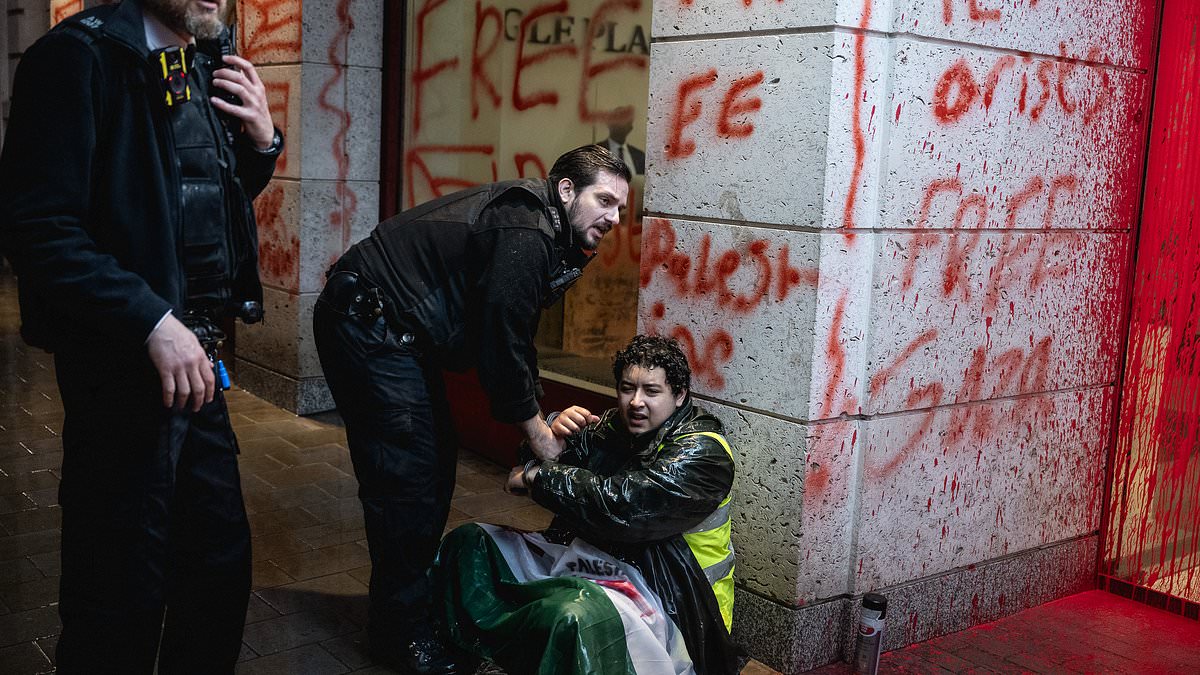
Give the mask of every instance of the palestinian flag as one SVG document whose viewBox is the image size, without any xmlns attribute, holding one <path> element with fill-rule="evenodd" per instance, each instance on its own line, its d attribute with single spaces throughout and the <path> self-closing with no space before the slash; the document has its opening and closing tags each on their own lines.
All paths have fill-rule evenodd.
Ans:
<svg viewBox="0 0 1200 675">
<path fill-rule="evenodd" d="M 449 636 L 463 649 L 497 663 L 513 675 L 536 673 L 540 675 L 682 675 L 695 673 L 682 636 L 639 571 L 578 538 L 567 546 L 547 542 L 541 535 L 485 524 L 466 524 L 452 531 L 443 542 L 434 569 L 439 598 L 446 616 Z"/>
</svg>

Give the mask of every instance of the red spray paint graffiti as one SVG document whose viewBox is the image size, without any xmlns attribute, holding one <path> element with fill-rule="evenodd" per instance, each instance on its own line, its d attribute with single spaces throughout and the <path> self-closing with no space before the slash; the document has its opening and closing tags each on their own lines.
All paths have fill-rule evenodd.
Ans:
<svg viewBox="0 0 1200 675">
<path fill-rule="evenodd" d="M 519 177 L 545 173 L 546 158 L 523 150 L 512 153 L 512 162 L 492 156 L 487 163 L 468 161 L 448 170 L 435 167 L 439 155 L 444 165 L 450 156 L 473 157 L 478 154 L 495 155 L 490 144 L 440 142 L 427 131 L 427 116 L 447 114 L 445 110 L 429 110 L 430 100 L 444 100 L 444 89 L 459 81 L 469 94 L 471 122 L 492 111 L 518 113 L 511 119 L 520 120 L 520 113 L 538 114 L 543 109 L 557 109 L 564 99 L 577 93 L 578 99 L 572 102 L 579 122 L 592 125 L 628 119 L 634 112 L 627 104 L 607 109 L 594 108 L 595 90 L 606 87 L 614 75 L 646 69 L 648 61 L 640 26 L 635 25 L 625 43 L 618 39 L 617 30 L 644 7 L 643 0 L 603 0 L 587 18 L 570 15 L 572 4 L 567 0 L 545 1 L 528 9 L 497 6 L 478 0 L 474 4 L 472 41 L 459 57 L 445 52 L 445 45 L 430 40 L 441 28 L 440 22 L 454 22 L 455 5 L 444 0 L 422 0 L 412 24 L 415 47 L 414 65 L 409 80 L 409 143 L 404 162 L 406 203 L 410 206 L 449 190 L 496 179 L 511 166 Z M 549 82 L 546 73 L 577 72 L 578 76 L 569 89 Z M 572 30 L 582 23 L 583 31 L 573 35 Z M 412 193 L 413 187 L 430 191 Z M 430 99 L 431 91 L 440 95 Z"/>
<path fill-rule="evenodd" d="M 296 4 L 290 0 L 239 0 L 238 7 L 240 41 L 238 50 L 242 56 L 256 64 L 267 62 L 291 62 L 300 60 L 302 45 L 302 28 L 300 15 L 296 10 Z"/>
<path fill-rule="evenodd" d="M 459 146 L 449 145 L 424 145 L 411 147 L 406 151 L 405 162 L 406 191 L 409 196 L 410 207 L 416 205 L 415 179 L 419 173 L 424 179 L 428 190 L 436 198 L 454 190 L 473 186 L 479 183 L 454 176 L 434 175 L 427 162 L 430 156 L 445 155 L 480 155 L 491 157 L 495 150 L 493 145 L 463 145 Z M 495 172 L 495 162 L 491 161 L 493 172 Z"/>
<path fill-rule="evenodd" d="M 700 118 L 702 111 L 702 102 L 691 97 L 697 92 L 712 86 L 717 81 L 717 72 L 714 68 L 702 73 L 690 76 L 682 81 L 679 86 L 671 126 L 670 136 L 665 148 L 667 159 L 682 159 L 695 153 L 696 145 L 694 139 L 684 138 L 685 128 Z"/>
<path fill-rule="evenodd" d="M 497 48 L 503 33 L 502 19 L 498 8 L 492 5 L 483 10 L 481 3 L 477 0 L 475 4 L 475 29 L 471 60 L 471 82 L 470 91 L 472 120 L 478 119 L 480 110 L 477 95 L 478 88 L 482 87 L 493 108 L 499 108 L 502 99 L 493 81 L 487 72 L 485 65 Z M 482 37 L 488 20 L 492 20 L 495 31 L 485 47 L 481 51 Z M 414 133 L 420 130 L 414 119 Z M 423 35 L 423 29 L 419 34 Z"/>
<path fill-rule="evenodd" d="M 288 81 L 282 82 L 263 82 L 266 90 L 269 108 L 275 125 L 286 133 L 288 129 L 289 115 L 289 100 L 291 93 L 291 86 Z M 276 161 L 276 174 L 285 174 L 288 170 L 289 153 L 286 144 L 284 150 Z"/>
<path fill-rule="evenodd" d="M 786 301 L 792 288 L 801 284 L 816 284 L 816 270 L 793 268 L 789 262 L 789 248 L 786 243 L 774 248 L 767 239 L 754 239 L 745 246 L 755 270 L 753 285 L 745 294 L 730 288 L 730 280 L 743 266 L 743 255 L 735 248 L 728 249 L 717 255 L 711 251 L 711 235 L 704 233 L 694 257 L 677 250 L 677 235 L 670 222 L 659 218 L 647 218 L 644 224 L 646 228 L 643 245 L 644 256 L 641 273 L 641 287 L 646 288 L 658 273 L 665 271 L 673 284 L 675 296 L 682 299 L 703 298 L 715 300 L 718 307 L 736 314 L 745 314 L 756 310 L 764 303 L 773 300 L 778 304 Z"/>
<path fill-rule="evenodd" d="M 425 0 L 417 14 L 415 26 L 416 42 L 415 64 L 410 79 L 413 98 L 412 109 L 412 120 L 413 136 L 420 135 L 422 116 L 422 99 L 425 85 L 431 80 L 445 71 L 457 68 L 458 58 L 443 59 L 430 65 L 424 65 L 425 52 L 425 42 L 427 33 L 426 22 L 432 13 L 448 0 Z M 482 27 L 477 24 L 477 29 Z"/>
<path fill-rule="evenodd" d="M 722 366 L 732 361 L 735 348 L 731 334 L 722 328 L 697 338 L 689 328 L 677 324 L 665 330 L 658 325 L 665 315 L 664 302 L 691 304 L 700 303 L 713 307 L 731 321 L 757 313 L 769 304 L 781 304 L 787 301 L 793 289 L 800 285 L 816 286 L 817 274 L 815 269 L 794 267 L 790 261 L 789 245 L 759 238 L 719 251 L 713 251 L 712 237 L 708 232 L 702 235 L 695 250 L 689 253 L 682 250 L 675 227 L 667 220 L 648 217 L 644 222 L 641 262 L 641 286 L 646 289 L 661 275 L 668 293 L 652 309 L 649 331 L 673 335 L 691 351 L 693 371 L 710 389 L 719 391 L 726 385 Z"/>
<path fill-rule="evenodd" d="M 560 45 L 544 49 L 532 55 L 525 55 L 524 50 L 527 43 L 530 28 L 540 17 L 567 12 L 568 5 L 566 0 L 556 2 L 539 5 L 530 10 L 521 20 L 516 55 L 516 64 L 512 89 L 512 102 L 515 110 L 522 111 L 541 105 L 556 105 L 558 101 L 558 93 L 550 90 L 542 90 L 528 95 L 522 94 L 520 84 L 522 72 L 528 68 L 556 58 L 573 58 L 578 54 L 575 45 Z"/>
<path fill-rule="evenodd" d="M 938 122 L 948 125 L 956 124 L 979 103 L 985 111 L 991 111 L 999 88 L 1007 72 L 1013 80 L 1019 72 L 1021 85 L 1015 93 L 1006 92 L 1001 102 L 1012 105 L 1018 116 L 1027 113 L 1031 121 L 1040 121 L 1052 99 L 1067 118 L 1079 117 L 1085 125 L 1091 125 L 1112 101 L 1112 83 L 1107 68 L 1088 68 L 1083 75 L 1076 74 L 1080 64 L 1066 54 L 1066 44 L 1059 44 L 1060 61 L 1036 60 L 1027 55 L 1018 60 L 1014 55 L 998 56 L 985 76 L 982 88 L 967 59 L 958 59 L 941 74 L 932 89 L 933 115 Z M 1085 77 L 1083 87 L 1092 94 L 1090 100 L 1070 100 L 1066 92 L 1076 77 Z M 1084 59 L 1093 62 L 1104 58 L 1097 47 L 1091 47 Z M 1035 98 L 1030 106 L 1029 80 L 1032 73 L 1036 82 Z"/>
<path fill-rule="evenodd" d="M 299 282 L 299 238 L 289 231 L 288 223 L 283 220 L 282 213 L 284 195 L 283 186 L 273 180 L 254 202 L 254 209 L 259 235 L 259 261 L 264 283 L 273 284 L 288 290 L 298 290 Z"/>
<path fill-rule="evenodd" d="M 854 87 L 852 92 L 851 133 L 854 155 L 854 166 L 847 191 L 842 224 L 847 242 L 853 243 L 855 238 L 853 230 L 856 226 L 854 211 L 857 203 L 859 186 L 866 157 L 866 142 L 861 118 L 862 112 L 862 104 L 866 96 L 864 86 L 866 74 L 866 30 L 869 25 L 872 9 L 872 0 L 865 0 L 858 31 L 855 35 L 855 49 L 854 66 L 855 72 Z"/>
<path fill-rule="evenodd" d="M 971 21 L 975 22 L 998 21 L 1001 17 L 1001 11 L 998 9 L 984 9 L 979 6 L 979 0 L 966 0 L 968 11 L 968 16 Z M 948 25 L 954 20 L 954 11 L 953 6 L 956 0 L 942 0 L 943 6 L 943 22 Z M 1033 4 L 1036 4 L 1037 0 L 1032 0 Z"/>
<path fill-rule="evenodd" d="M 685 135 L 687 128 L 701 119 L 704 107 L 699 93 L 715 85 L 719 76 L 715 67 L 706 71 L 689 76 L 679 84 L 675 101 L 670 131 L 665 147 L 667 160 L 676 160 L 690 156 L 696 152 L 696 140 Z M 724 94 L 714 126 L 718 136 L 729 139 L 745 139 L 754 133 L 754 124 L 749 118 L 762 109 L 762 100 L 751 93 L 764 81 L 764 72 L 758 71 L 735 79 Z"/>
<path fill-rule="evenodd" d="M 340 105 L 332 100 L 330 95 L 334 88 L 345 78 L 344 57 L 348 37 L 353 28 L 353 22 L 349 10 L 352 0 L 339 0 L 336 11 L 338 29 L 327 51 L 328 60 L 335 66 L 333 73 L 320 92 L 318 103 L 322 109 L 332 114 L 338 119 L 339 127 L 331 142 L 331 152 L 337 166 L 337 179 L 336 188 L 339 204 L 329 216 L 330 225 L 341 229 L 343 250 L 349 247 L 351 235 L 351 221 L 357 210 L 357 195 L 348 185 L 349 159 L 346 140 L 351 124 L 351 117 L 345 106 L 345 96 Z"/>
</svg>

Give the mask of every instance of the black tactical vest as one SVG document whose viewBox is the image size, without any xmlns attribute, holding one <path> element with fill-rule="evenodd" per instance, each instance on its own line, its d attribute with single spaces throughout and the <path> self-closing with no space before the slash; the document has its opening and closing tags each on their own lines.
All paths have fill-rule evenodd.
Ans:
<svg viewBox="0 0 1200 675">
<path fill-rule="evenodd" d="M 229 302 L 231 293 L 233 257 L 227 194 L 230 159 L 226 154 L 225 131 L 208 98 L 210 58 L 197 53 L 187 78 L 192 91 L 191 100 L 180 104 L 170 110 L 175 153 L 181 180 L 181 200 L 184 268 L 186 276 L 186 311 L 219 315 Z"/>
<path fill-rule="evenodd" d="M 561 295 L 578 276 L 589 258 L 575 245 L 566 214 L 545 179 L 521 179 L 469 188 L 417 206 L 379 224 L 371 235 L 351 248 L 330 271 L 354 271 L 383 293 L 385 317 L 406 331 L 416 332 L 446 368 L 461 369 L 470 357 L 466 347 L 469 297 L 478 292 L 472 285 L 478 271 L 468 255 L 470 239 L 489 228 L 525 228 L 541 232 L 558 263 L 551 263 L 541 298 Z M 521 220 L 484 225 L 481 217 L 485 208 L 505 195 L 522 194 L 538 205 Z"/>
</svg>

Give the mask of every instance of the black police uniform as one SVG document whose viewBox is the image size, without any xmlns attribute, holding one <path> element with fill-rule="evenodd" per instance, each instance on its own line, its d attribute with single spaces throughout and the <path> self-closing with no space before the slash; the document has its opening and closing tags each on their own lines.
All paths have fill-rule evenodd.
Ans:
<svg viewBox="0 0 1200 675">
<path fill-rule="evenodd" d="M 542 307 L 558 297 L 587 261 L 574 240 L 560 201 L 547 180 L 519 180 L 481 186 L 440 198 L 383 222 L 336 263 L 314 311 L 315 339 L 325 375 L 345 424 L 364 514 L 373 567 L 370 590 L 369 634 L 373 645 L 428 638 L 430 590 L 426 575 L 446 522 L 455 476 L 456 447 L 441 372 L 476 367 L 495 419 L 512 424 L 538 415 L 536 351 L 533 342 Z"/>
<path fill-rule="evenodd" d="M 163 408 L 160 379 L 144 347 L 148 336 L 169 310 L 181 318 L 195 309 L 215 313 L 242 302 L 262 301 L 251 200 L 269 181 L 282 140 L 263 154 L 247 138 L 224 129 L 207 100 L 214 61 L 196 52 L 188 82 L 193 100 L 170 109 L 146 43 L 142 11 L 136 0 L 126 0 L 119 5 L 94 8 L 64 21 L 25 52 L 16 75 L 8 133 L 0 163 L 0 238 L 18 276 L 24 338 L 53 352 L 65 414 L 60 499 L 62 510 L 62 569 L 59 610 L 63 626 L 57 649 L 58 672 L 152 673 L 157 655 L 159 672 L 231 672 L 239 652 L 250 579 L 249 535 L 236 461 L 237 446 L 222 395 L 196 413 Z"/>
</svg>

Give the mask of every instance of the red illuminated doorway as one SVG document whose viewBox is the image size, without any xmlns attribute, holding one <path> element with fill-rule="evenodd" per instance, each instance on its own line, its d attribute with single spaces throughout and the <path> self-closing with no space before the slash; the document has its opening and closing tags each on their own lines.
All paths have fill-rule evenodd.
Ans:
<svg viewBox="0 0 1200 675">
<path fill-rule="evenodd" d="M 1159 600 L 1170 608 L 1195 617 L 1200 601 L 1200 218 L 1200 67 L 1200 5 L 1192 0 L 1166 0 L 1163 11 L 1142 216 L 1135 270 L 1117 440 L 1112 466 L 1112 481 L 1100 572 L 1108 587 Z"/>
</svg>

